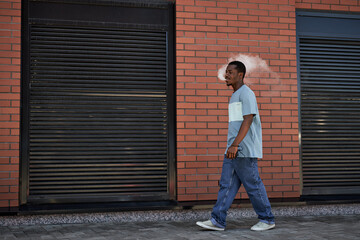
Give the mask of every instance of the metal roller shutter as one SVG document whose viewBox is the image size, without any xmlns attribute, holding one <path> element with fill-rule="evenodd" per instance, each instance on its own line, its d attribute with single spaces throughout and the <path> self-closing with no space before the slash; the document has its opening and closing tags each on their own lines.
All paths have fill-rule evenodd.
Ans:
<svg viewBox="0 0 360 240">
<path fill-rule="evenodd" d="M 312 37 L 299 37 L 299 64 L 300 72 L 301 128 L 303 191 L 303 195 L 360 194 L 360 40 L 347 40 L 336 38 Z"/>
<path fill-rule="evenodd" d="M 67 202 L 168 200 L 173 198 L 173 153 L 169 153 L 170 149 L 175 149 L 169 144 L 174 144 L 172 132 L 174 110 L 170 109 L 172 100 L 170 79 L 172 79 L 169 65 L 172 61 L 169 52 L 169 34 L 168 27 L 151 25 L 139 26 L 135 24 L 116 25 L 91 22 L 63 21 L 35 19 L 29 23 L 29 56 L 27 94 L 26 112 L 28 119 L 26 148 L 28 179 L 26 203 L 40 203 Z M 83 11 L 86 4 L 73 5 Z M 132 5 L 131 12 L 136 13 L 137 9 Z M 66 5 L 64 10 L 70 9 L 72 5 Z M 111 1 L 108 9 L 114 10 Z"/>
</svg>

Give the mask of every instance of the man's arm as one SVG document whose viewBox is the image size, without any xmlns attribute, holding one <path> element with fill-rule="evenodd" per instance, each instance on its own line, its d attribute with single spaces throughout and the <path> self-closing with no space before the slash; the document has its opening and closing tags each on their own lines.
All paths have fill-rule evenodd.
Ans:
<svg viewBox="0 0 360 240">
<path fill-rule="evenodd" d="M 239 131 L 235 139 L 232 144 L 228 149 L 226 155 L 227 158 L 232 159 L 236 157 L 236 154 L 238 150 L 238 146 L 245 137 L 248 131 L 249 130 L 253 120 L 254 114 L 251 114 L 243 116 L 244 119 L 242 123 Z"/>
</svg>

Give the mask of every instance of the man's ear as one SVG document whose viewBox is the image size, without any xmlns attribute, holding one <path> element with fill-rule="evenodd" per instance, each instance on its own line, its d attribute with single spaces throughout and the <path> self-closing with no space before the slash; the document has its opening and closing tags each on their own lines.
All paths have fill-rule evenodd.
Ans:
<svg viewBox="0 0 360 240">
<path fill-rule="evenodd" d="M 242 78 L 243 80 L 244 74 L 243 72 L 239 72 L 238 74 L 241 80 Z"/>
</svg>

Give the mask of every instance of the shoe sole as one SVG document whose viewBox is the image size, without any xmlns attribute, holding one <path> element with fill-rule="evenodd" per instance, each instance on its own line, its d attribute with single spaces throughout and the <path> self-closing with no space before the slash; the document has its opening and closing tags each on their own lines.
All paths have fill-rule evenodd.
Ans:
<svg viewBox="0 0 360 240">
<path fill-rule="evenodd" d="M 253 231 L 264 231 L 269 230 L 275 228 L 275 224 L 265 229 L 250 229 Z"/>
<path fill-rule="evenodd" d="M 197 225 L 203 228 L 211 230 L 220 231 L 224 231 L 224 229 L 216 227 L 212 227 L 204 224 L 200 222 L 196 222 L 196 226 Z"/>
</svg>

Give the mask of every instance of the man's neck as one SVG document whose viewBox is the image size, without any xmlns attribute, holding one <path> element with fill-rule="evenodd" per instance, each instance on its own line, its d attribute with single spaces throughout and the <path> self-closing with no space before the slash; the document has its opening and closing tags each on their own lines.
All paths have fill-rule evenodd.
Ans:
<svg viewBox="0 0 360 240">
<path fill-rule="evenodd" d="M 244 85 L 243 81 L 239 81 L 238 83 L 237 81 L 237 84 L 232 86 L 235 93 L 238 89 L 239 89 Z"/>
</svg>

